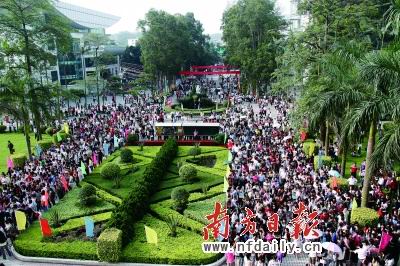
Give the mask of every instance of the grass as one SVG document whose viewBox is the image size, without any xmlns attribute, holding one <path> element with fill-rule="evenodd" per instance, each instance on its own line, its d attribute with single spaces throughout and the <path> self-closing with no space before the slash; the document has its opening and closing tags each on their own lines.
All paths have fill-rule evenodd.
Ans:
<svg viewBox="0 0 400 266">
<path fill-rule="evenodd" d="M 51 212 L 57 210 L 59 213 L 61 220 L 66 220 L 72 218 L 80 217 L 88 215 L 95 214 L 111 210 L 115 208 L 113 204 L 98 198 L 98 199 L 95 205 L 90 207 L 84 207 L 79 204 L 79 193 L 82 188 L 74 188 L 73 190 L 69 191 L 63 199 L 48 211 L 43 214 L 43 218 L 49 218 Z"/>
<path fill-rule="evenodd" d="M 223 205 L 224 205 L 226 198 L 224 194 L 223 194 L 201 201 L 194 202 L 189 204 L 188 208 L 184 211 L 185 216 L 187 216 L 192 219 L 195 220 L 204 224 L 208 224 L 208 222 L 205 216 L 210 214 L 213 212 L 215 203 L 219 202 Z"/>
<path fill-rule="evenodd" d="M 140 222 L 136 223 L 134 227 L 135 235 L 134 240 L 131 242 L 124 248 L 122 256 L 123 261 L 141 263 L 174 264 L 188 264 L 192 265 L 207 264 L 215 261 L 221 256 L 217 254 L 203 253 L 201 246 L 203 241 L 202 236 L 196 233 L 180 228 L 177 229 L 177 237 L 173 237 L 169 236 L 169 229 L 166 223 L 156 218 L 149 215 L 146 215 Z M 147 243 L 144 228 L 145 225 L 150 227 L 157 232 L 158 241 L 157 245 Z"/>
<path fill-rule="evenodd" d="M 204 184 L 206 184 L 210 187 L 212 187 L 223 183 L 223 177 L 219 175 L 215 175 L 207 173 L 200 171 L 198 171 L 199 182 L 198 180 L 197 182 L 190 184 L 191 183 L 186 183 L 180 187 L 186 188 L 185 189 L 189 192 L 201 191 L 202 188 Z M 175 188 L 168 188 L 159 191 L 152 196 L 150 201 L 154 203 L 162 200 L 169 199 L 172 191 Z"/>
<path fill-rule="evenodd" d="M 227 154 L 227 150 L 225 147 L 215 146 L 200 146 L 201 150 L 201 154 L 213 153 L 219 151 L 226 151 Z M 188 154 L 189 150 L 193 148 L 193 146 L 179 146 L 178 153 L 177 157 L 184 157 L 189 156 Z"/>
<path fill-rule="evenodd" d="M 178 174 L 179 170 L 176 164 L 180 161 L 193 157 L 186 154 L 193 147 L 187 146 L 180 146 L 178 152 L 178 158 L 175 159 L 165 175 L 157 193 L 154 194 L 151 198 L 151 202 L 155 203 L 160 201 L 169 199 L 173 189 L 180 186 L 184 188 L 189 192 L 201 192 L 201 191 L 205 183 L 210 188 L 218 185 L 223 184 L 223 178 L 226 173 L 226 167 L 225 162 L 229 156 L 226 148 L 222 147 L 207 146 L 201 147 L 203 153 L 201 154 L 216 155 L 217 159 L 216 163 L 213 168 L 206 167 L 192 164 L 198 171 L 199 181 L 189 184 L 180 179 Z"/>
<path fill-rule="evenodd" d="M 159 150 L 160 150 L 161 146 L 143 146 L 143 151 L 139 151 L 139 146 L 132 146 L 128 148 L 134 153 L 134 158 L 135 156 L 135 155 L 139 155 L 139 156 L 155 158 L 156 155 Z"/>
<path fill-rule="evenodd" d="M 146 167 L 143 165 L 136 171 L 127 175 L 123 176 L 120 184 L 120 188 L 115 188 L 113 180 L 103 178 L 99 173 L 94 173 L 85 178 L 85 181 L 94 185 L 122 199 L 128 195 L 131 190 L 132 186 L 136 181 L 144 172 Z"/>
<path fill-rule="evenodd" d="M 14 145 L 15 153 L 22 153 L 27 155 L 28 153 L 26 144 L 25 137 L 22 133 L 3 133 L 1 134 L 0 135 L 0 171 L 2 172 L 6 172 L 7 170 L 7 158 L 9 155 L 9 151 L 7 146 L 8 144 L 8 140 L 10 140 Z M 30 136 L 32 152 L 35 152 L 34 148 L 37 142 L 34 136 L 34 134 L 31 134 Z M 49 136 L 45 134 L 43 134 L 43 140 L 50 140 L 53 139 Z"/>
<path fill-rule="evenodd" d="M 85 178 L 85 182 L 89 183 L 121 199 L 125 198 L 129 193 L 132 186 L 136 181 L 144 172 L 147 166 L 152 160 L 151 156 L 155 156 L 161 146 L 151 147 L 153 149 L 146 149 L 150 147 L 145 147 L 145 150 L 149 156 L 145 157 L 140 155 L 134 154 L 134 158 L 138 160 L 138 162 L 131 164 L 120 163 L 119 151 L 112 155 L 103 162 L 102 166 L 96 168 L 93 173 L 89 175 Z M 121 168 L 122 179 L 120 184 L 120 188 L 115 188 L 114 186 L 115 184 L 113 180 L 103 178 L 101 175 L 101 170 L 104 165 L 109 162 L 111 162 L 119 164 Z M 135 152 L 138 147 L 132 146 L 128 148 Z M 132 173 L 132 167 L 138 168 Z"/>
</svg>

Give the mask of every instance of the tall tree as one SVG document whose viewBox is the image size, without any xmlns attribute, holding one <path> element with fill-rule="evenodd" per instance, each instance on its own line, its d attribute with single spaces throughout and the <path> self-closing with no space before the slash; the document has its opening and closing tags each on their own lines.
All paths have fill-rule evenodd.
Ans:
<svg viewBox="0 0 400 266">
<path fill-rule="evenodd" d="M 37 102 L 38 93 L 39 87 L 35 88 L 35 83 L 36 73 L 41 74 L 40 63 L 48 62 L 55 57 L 55 46 L 60 51 L 67 50 L 70 43 L 70 27 L 65 18 L 56 11 L 48 0 L 4 0 L 0 2 L 0 36 L 10 41 L 9 45 L 6 49 L 2 49 L 7 56 L 13 58 L 17 57 L 21 60 L 15 60 L 13 67 L 20 70 L 20 74 L 24 76 L 27 82 L 29 93 L 27 96 L 32 97 L 32 102 Z M 43 106 L 33 105 L 30 110 L 33 116 L 34 124 L 41 139 L 40 127 L 44 112 Z"/>
<path fill-rule="evenodd" d="M 285 27 L 285 23 L 283 19 L 274 9 L 274 2 L 269 0 L 239 0 L 236 4 L 229 8 L 223 15 L 223 39 L 226 44 L 226 59 L 227 63 L 240 67 L 243 74 L 244 80 L 250 89 L 255 90 L 266 85 L 270 84 L 272 74 L 276 67 L 276 59 L 278 48 L 278 41 L 282 36 L 282 31 Z"/>
<path fill-rule="evenodd" d="M 166 79 L 170 83 L 175 77 L 177 72 L 192 65 L 203 64 L 212 64 L 216 62 L 216 58 L 209 40 L 208 36 L 204 35 L 202 24 L 194 18 L 192 12 L 185 15 L 172 15 L 165 12 L 152 9 L 146 15 L 144 20 L 139 21 L 138 25 L 142 32 L 142 36 L 140 42 L 142 52 L 141 61 L 144 65 L 145 72 L 155 76 L 157 81 L 158 87 L 161 88 Z"/>
</svg>

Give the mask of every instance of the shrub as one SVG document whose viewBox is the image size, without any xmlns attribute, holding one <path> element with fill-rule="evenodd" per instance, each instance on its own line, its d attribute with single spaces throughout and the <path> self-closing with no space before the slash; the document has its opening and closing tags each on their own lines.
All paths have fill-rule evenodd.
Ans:
<svg viewBox="0 0 400 266">
<path fill-rule="evenodd" d="M 139 145 L 139 149 L 137 150 L 142 151 L 144 150 L 144 142 L 140 142 Z"/>
<path fill-rule="evenodd" d="M 166 222 L 170 230 L 169 236 L 170 235 L 172 237 L 176 237 L 177 235 L 177 229 L 180 223 L 180 220 L 178 216 L 170 215 L 169 214 L 166 218 Z"/>
<path fill-rule="evenodd" d="M 61 223 L 60 215 L 57 209 L 53 210 L 51 210 L 49 215 L 49 219 L 52 226 L 57 227 L 58 227 L 62 224 Z"/>
<path fill-rule="evenodd" d="M 0 133 L 4 133 L 6 131 L 7 127 L 4 125 L 0 125 Z"/>
<path fill-rule="evenodd" d="M 344 189 L 348 189 L 349 185 L 348 184 L 348 180 L 344 178 L 336 178 L 338 187 Z M 332 186 L 333 178 L 329 178 L 328 182 L 330 186 Z"/>
<path fill-rule="evenodd" d="M 207 194 L 209 188 L 208 184 L 203 184 L 202 187 L 202 191 L 204 195 L 208 195 Z"/>
<path fill-rule="evenodd" d="M 127 138 L 127 145 L 131 145 L 129 146 L 135 145 L 138 140 L 139 142 L 139 136 L 136 134 L 129 134 Z"/>
<path fill-rule="evenodd" d="M 53 143 L 57 144 L 58 143 L 60 142 L 58 139 L 58 133 L 60 133 L 61 139 L 61 143 L 63 141 L 67 138 L 67 134 L 62 130 L 60 131 L 59 132 L 54 134 L 53 137 Z"/>
<path fill-rule="evenodd" d="M 221 145 L 224 144 L 225 136 L 226 135 L 222 133 L 218 133 L 220 134 L 216 134 L 214 137 L 214 140 L 216 143 Z"/>
<path fill-rule="evenodd" d="M 120 259 L 122 248 L 122 231 L 116 228 L 108 228 L 103 231 L 99 237 L 97 241 L 97 251 L 98 257 L 100 261 L 113 262 L 118 262 Z"/>
<path fill-rule="evenodd" d="M 373 209 L 361 207 L 353 210 L 352 209 L 351 216 L 351 222 L 352 224 L 357 223 L 362 227 L 367 226 L 373 226 L 377 224 L 379 219 L 379 216 L 377 212 Z"/>
<path fill-rule="evenodd" d="M 181 187 L 176 187 L 178 188 L 174 188 L 171 193 L 171 198 L 173 201 L 173 208 L 180 213 L 184 213 L 182 212 L 187 208 L 189 200 L 188 202 L 188 199 L 190 194 L 185 189 Z"/>
<path fill-rule="evenodd" d="M 332 163 L 332 158 L 329 156 L 321 156 L 322 157 L 321 160 L 323 166 L 327 166 L 330 167 Z M 319 161 L 318 157 L 320 156 L 316 156 L 314 158 L 314 166 L 316 170 L 318 167 L 318 159 Z"/>
<path fill-rule="evenodd" d="M 120 154 L 121 162 L 125 163 L 129 163 L 133 162 L 133 153 L 130 149 L 126 148 L 122 149 Z"/>
<path fill-rule="evenodd" d="M 120 166 L 114 163 L 111 162 L 106 164 L 102 167 L 101 173 L 102 177 L 106 179 L 111 179 L 119 177 L 121 171 Z"/>
<path fill-rule="evenodd" d="M 42 140 L 38 142 L 38 144 L 43 150 L 47 150 L 47 149 L 51 148 L 51 147 L 53 144 L 54 143 L 50 140 Z"/>
<path fill-rule="evenodd" d="M 195 180 L 197 177 L 197 169 L 193 166 L 189 164 L 185 164 L 187 165 L 183 165 L 179 170 L 179 176 L 184 180 L 187 182 L 191 182 Z"/>
<path fill-rule="evenodd" d="M 96 189 L 93 185 L 87 184 L 85 184 L 82 188 L 79 193 L 79 200 L 82 206 L 89 206 L 95 204 L 96 200 Z"/>
<path fill-rule="evenodd" d="M 45 131 L 46 134 L 50 136 L 52 136 L 54 133 L 54 128 L 52 127 L 48 127 Z"/>
<path fill-rule="evenodd" d="M 134 223 L 142 218 L 146 211 L 147 210 L 149 197 L 157 190 L 158 185 L 177 153 L 178 149 L 177 142 L 173 139 L 168 139 L 164 144 L 151 163 L 147 166 L 143 175 L 138 178 L 132 187 L 127 197 L 123 201 L 114 211 L 110 220 L 107 225 L 109 227 L 115 227 L 123 231 L 123 243 L 127 244 L 134 234 Z"/>
<path fill-rule="evenodd" d="M 201 148 L 197 145 L 193 147 L 188 151 L 188 155 L 193 156 L 193 158 L 194 158 L 199 155 L 201 154 Z"/>
<path fill-rule="evenodd" d="M 27 160 L 27 156 L 24 154 L 15 154 L 11 155 L 11 158 L 13 162 L 15 167 L 23 167 L 25 163 Z"/>
</svg>

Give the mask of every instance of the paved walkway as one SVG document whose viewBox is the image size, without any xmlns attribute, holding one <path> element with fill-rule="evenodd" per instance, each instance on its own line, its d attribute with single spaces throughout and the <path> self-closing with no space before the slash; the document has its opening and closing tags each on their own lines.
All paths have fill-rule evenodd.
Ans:
<svg viewBox="0 0 400 266">
<path fill-rule="evenodd" d="M 7 260 L 0 259 L 0 263 L 2 263 L 6 266 L 43 266 L 47 265 L 56 266 L 65 266 L 65 264 L 54 264 L 42 263 L 24 262 L 18 260 L 13 257 Z"/>
</svg>

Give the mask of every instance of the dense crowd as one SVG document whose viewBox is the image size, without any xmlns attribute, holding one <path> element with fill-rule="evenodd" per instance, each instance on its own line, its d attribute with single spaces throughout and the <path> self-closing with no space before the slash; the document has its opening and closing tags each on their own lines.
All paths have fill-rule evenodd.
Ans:
<svg viewBox="0 0 400 266">
<path fill-rule="evenodd" d="M 399 212 L 400 203 L 397 184 L 392 172 L 380 171 L 373 180 L 370 192 L 370 206 L 378 211 L 380 217 L 378 226 L 362 228 L 356 224 L 350 224 L 350 216 L 353 199 L 360 203 L 362 182 L 356 182 L 357 167 L 352 166 L 352 177 L 348 179 L 350 190 L 343 190 L 338 186 L 330 186 L 328 171 L 338 170 L 339 165 L 335 164 L 330 168 L 325 166 L 315 170 L 313 157 L 307 157 L 303 151 L 302 146 L 294 140 L 295 132 L 289 127 L 288 114 L 292 104 L 279 98 L 266 98 L 257 100 L 259 112 L 255 112 L 252 107 L 235 106 L 227 112 L 224 128 L 230 139 L 229 144 L 232 154 L 231 173 L 229 177 L 228 206 L 230 217 L 230 242 L 233 246 L 236 241 L 244 242 L 249 239 L 269 241 L 283 239 L 293 242 L 293 225 L 291 221 L 295 217 L 294 212 L 298 207 L 300 202 L 304 203 L 308 212 L 318 211 L 318 215 L 315 219 L 319 221 L 317 229 L 320 234 L 312 240 L 307 240 L 303 235 L 295 241 L 298 246 L 307 241 L 333 242 L 341 248 L 342 252 L 335 252 L 309 253 L 309 265 L 396 265 L 399 258 L 398 252 L 400 231 Z M 281 253 L 273 254 L 241 254 L 237 253 L 228 255 L 228 265 L 260 266 L 265 265 L 279 265 L 286 255 Z M 240 222 L 246 215 L 246 206 L 255 214 L 256 230 L 255 234 L 240 234 L 246 229 Z M 268 231 L 267 222 L 273 213 L 277 213 L 279 217 L 279 230 L 276 234 Z M 390 242 L 384 247 L 380 246 L 381 237 L 384 232 L 391 236 Z"/>
<path fill-rule="evenodd" d="M 1 174 L 0 179 L 2 187 L 0 195 L 0 225 L 2 229 L 12 240 L 17 233 L 14 211 L 19 210 L 26 214 L 28 224 L 32 223 L 45 211 L 53 206 L 71 189 L 81 182 L 85 173 L 89 173 L 116 149 L 124 144 L 129 134 L 137 134 L 143 139 L 150 139 L 154 137 L 153 123 L 162 119 L 163 113 L 160 105 L 147 104 L 144 97 L 129 98 L 130 105 L 119 105 L 113 104 L 104 106 L 99 112 L 96 104 L 86 109 L 82 107 L 69 108 L 65 113 L 70 117 L 67 121 L 70 135 L 59 146 L 53 145 L 50 149 L 34 154 L 31 160 L 28 160 L 22 168 L 9 168 L 7 172 Z M 56 121 L 54 125 L 60 129 L 64 124 Z"/>
<path fill-rule="evenodd" d="M 227 79 L 219 84 L 223 92 L 232 87 L 230 94 L 231 107 L 223 114 L 202 115 L 201 120 L 221 123 L 221 131 L 228 136 L 228 146 L 232 154 L 227 205 L 230 217 L 230 241 L 233 246 L 236 241 L 244 242 L 249 239 L 269 241 L 276 239 L 292 240 L 294 211 L 303 201 L 308 212 L 318 211 L 318 237 L 313 239 L 302 236 L 295 242 L 299 247 L 306 241 L 334 242 L 341 248 L 342 252 L 309 253 L 309 265 L 389 265 L 395 265 L 399 258 L 400 219 L 398 210 L 400 206 L 399 187 L 393 172 L 381 170 L 376 173 L 371 185 L 369 206 L 377 210 L 380 217 L 378 226 L 362 228 L 349 222 L 353 199 L 360 204 L 362 180 L 356 179 L 365 175 L 365 162 L 359 167 L 352 165 L 348 189 L 329 184 L 329 171 L 340 170 L 336 162 L 329 168 L 325 166 L 318 168 L 314 167 L 314 158 L 306 155 L 301 144 L 295 140 L 296 133 L 290 126 L 288 117 L 292 105 L 290 101 L 275 97 L 254 98 L 237 93 L 238 81 Z M 0 230 L 13 239 L 17 233 L 14 211 L 19 210 L 25 212 L 29 224 L 54 205 L 71 189 L 81 182 L 85 173 L 89 173 L 117 148 L 125 144 L 128 134 L 137 134 L 141 140 L 153 140 L 155 136 L 154 127 L 155 122 L 163 122 L 166 117 L 160 103 L 148 95 L 144 94 L 136 97 L 128 96 L 123 99 L 123 104 L 117 104 L 115 100 L 99 109 L 95 103 L 86 108 L 79 104 L 65 110 L 70 135 L 59 146 L 53 145 L 50 149 L 37 153 L 20 168 L 10 168 L 0 176 L 2 188 L 0 195 Z M 285 259 L 286 254 L 243 254 L 235 253 L 228 257 L 227 265 L 250 266 L 277 265 Z M 194 85 L 201 85 L 211 97 L 219 85 L 210 79 L 198 83 L 182 82 L 176 94 L 186 93 Z M 240 222 L 246 215 L 245 208 L 249 208 L 255 214 L 256 230 L 254 234 L 241 234 L 245 228 Z M 267 221 L 274 212 L 279 215 L 279 230 L 275 233 L 268 232 Z M 338 147 L 332 144 L 329 153 L 335 160 L 338 156 Z M 391 240 L 384 247 L 380 244 L 382 234 L 388 234 Z M 64 122 L 56 121 L 54 126 L 60 130 Z"/>
</svg>

